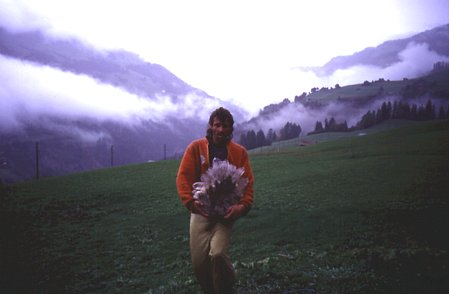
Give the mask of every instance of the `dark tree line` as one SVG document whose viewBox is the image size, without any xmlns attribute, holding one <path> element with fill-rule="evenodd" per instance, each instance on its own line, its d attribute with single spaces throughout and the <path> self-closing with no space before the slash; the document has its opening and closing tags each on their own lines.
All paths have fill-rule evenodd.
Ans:
<svg viewBox="0 0 449 294">
<path fill-rule="evenodd" d="M 330 119 L 326 118 L 323 124 L 320 120 L 316 122 L 314 131 L 308 134 L 327 132 L 342 132 L 351 131 L 357 129 L 365 129 L 389 119 L 403 119 L 425 121 L 423 120 L 444 119 L 449 119 L 449 107 L 439 106 L 438 112 L 434 103 L 429 99 L 426 104 L 422 105 L 412 104 L 403 101 L 387 102 L 383 102 L 381 106 L 376 110 L 368 110 L 354 126 L 349 127 L 346 121 L 339 123 L 332 116 Z M 256 131 L 252 130 L 240 134 L 239 142 L 249 150 L 259 147 L 271 145 L 273 142 L 291 139 L 299 137 L 302 130 L 299 124 L 287 122 L 280 130 L 276 131 L 270 128 L 266 134 L 261 130 Z"/>
<path fill-rule="evenodd" d="M 245 133 L 241 133 L 239 142 L 247 149 L 253 149 L 258 147 L 267 146 L 271 145 L 273 142 L 291 139 L 299 137 L 302 130 L 299 124 L 288 122 L 277 132 L 271 128 L 268 131 L 266 135 L 262 130 L 257 131 L 257 134 L 254 130 L 250 130 Z"/>
<path fill-rule="evenodd" d="M 363 115 L 359 122 L 355 126 L 348 128 L 346 121 L 340 124 L 336 123 L 334 118 L 329 119 L 325 118 L 324 126 L 320 121 L 316 121 L 315 130 L 308 134 L 336 131 L 340 132 L 343 131 L 350 131 L 356 129 L 365 129 L 389 119 L 402 119 L 422 121 L 437 119 L 449 119 L 449 105 L 445 111 L 444 106 L 440 106 L 438 112 L 436 110 L 436 106 L 429 99 L 425 105 L 410 104 L 402 101 L 388 102 L 383 102 L 380 108 L 376 110 L 370 110 Z"/>
<path fill-rule="evenodd" d="M 327 132 L 344 132 L 349 130 L 346 120 L 342 123 L 337 123 L 335 119 L 336 118 L 332 118 L 328 120 L 327 117 L 324 122 L 324 127 L 321 121 L 317 121 L 315 125 L 315 129 L 314 131 L 309 133 L 309 134 Z"/>
<path fill-rule="evenodd" d="M 440 119 L 445 119 L 449 118 L 449 105 L 447 110 L 441 105 L 437 113 L 435 104 L 429 99 L 425 105 L 410 104 L 402 101 L 395 101 L 394 103 L 388 102 L 383 102 L 380 108 L 375 111 L 368 111 L 356 125 L 356 128 L 361 129 L 368 128 L 389 119 L 403 119 L 421 121 Z"/>
</svg>

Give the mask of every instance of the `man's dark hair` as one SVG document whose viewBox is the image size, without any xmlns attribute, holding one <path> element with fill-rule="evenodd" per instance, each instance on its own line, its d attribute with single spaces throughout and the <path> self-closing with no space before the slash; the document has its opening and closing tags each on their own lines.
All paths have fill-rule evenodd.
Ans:
<svg viewBox="0 0 449 294">
<path fill-rule="evenodd" d="M 226 122 L 229 123 L 233 131 L 234 120 L 232 115 L 229 110 L 226 109 L 222 107 L 220 107 L 212 112 L 209 119 L 206 138 L 212 139 L 212 128 L 213 122 L 215 117 L 219 119 L 222 123 Z M 232 131 L 231 134 L 228 139 L 232 139 Z"/>
</svg>

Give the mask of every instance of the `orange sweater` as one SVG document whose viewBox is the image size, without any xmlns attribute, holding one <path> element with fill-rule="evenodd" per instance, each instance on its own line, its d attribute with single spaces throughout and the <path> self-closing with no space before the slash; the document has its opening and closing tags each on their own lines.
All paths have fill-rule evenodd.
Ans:
<svg viewBox="0 0 449 294">
<path fill-rule="evenodd" d="M 210 166 L 209 161 L 208 142 L 207 138 L 202 138 L 192 142 L 187 148 L 182 159 L 178 172 L 176 182 L 178 193 L 182 203 L 187 209 L 191 210 L 193 202 L 192 187 L 193 183 L 200 181 L 201 175 L 206 172 Z M 226 146 L 228 154 L 227 158 L 228 162 L 234 165 L 238 168 L 244 167 L 244 172 L 243 176 L 248 179 L 248 183 L 245 189 L 244 194 L 239 203 L 244 205 L 246 209 L 245 213 L 249 211 L 253 202 L 253 188 L 254 178 L 246 149 L 242 146 L 230 140 Z"/>
</svg>

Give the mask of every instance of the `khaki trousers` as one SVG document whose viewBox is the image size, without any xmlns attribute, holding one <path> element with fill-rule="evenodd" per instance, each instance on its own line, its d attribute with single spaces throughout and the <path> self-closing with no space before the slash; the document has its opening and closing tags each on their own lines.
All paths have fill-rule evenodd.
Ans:
<svg viewBox="0 0 449 294">
<path fill-rule="evenodd" d="M 228 250 L 230 242 L 230 238 L 233 222 L 221 222 L 217 220 L 212 220 L 197 214 L 192 213 L 190 223 L 190 247 L 192 262 L 195 274 L 204 292 L 209 294 L 234 293 L 233 288 L 235 281 L 235 272 L 228 256 Z"/>
</svg>

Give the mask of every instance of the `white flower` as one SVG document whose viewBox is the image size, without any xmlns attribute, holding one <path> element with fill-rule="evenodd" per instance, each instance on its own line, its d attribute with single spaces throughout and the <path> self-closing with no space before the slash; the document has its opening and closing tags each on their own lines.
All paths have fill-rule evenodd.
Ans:
<svg viewBox="0 0 449 294">
<path fill-rule="evenodd" d="M 248 182 L 247 178 L 243 177 L 244 172 L 244 168 L 238 168 L 227 161 L 222 161 L 214 157 L 212 167 L 208 169 L 205 173 L 201 175 L 201 182 L 197 182 L 193 184 L 193 197 L 203 203 L 205 209 L 209 214 L 211 216 L 224 216 L 230 206 L 237 204 L 243 195 L 246 186 Z"/>
</svg>

